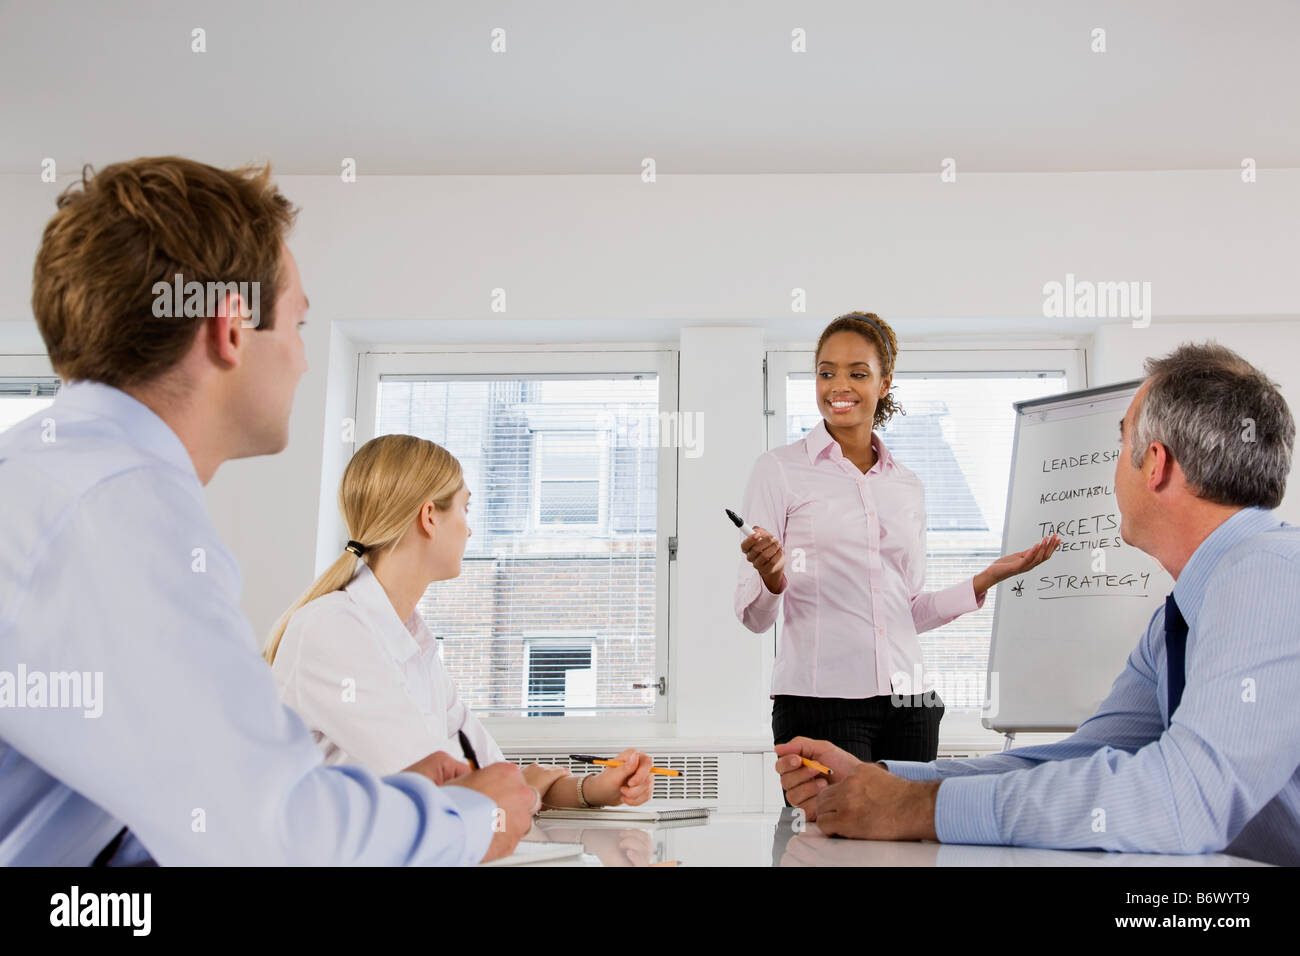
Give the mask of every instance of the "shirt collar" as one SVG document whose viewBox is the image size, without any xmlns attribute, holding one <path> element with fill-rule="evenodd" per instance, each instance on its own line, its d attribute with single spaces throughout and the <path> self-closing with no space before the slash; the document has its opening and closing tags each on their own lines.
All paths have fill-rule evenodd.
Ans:
<svg viewBox="0 0 1300 956">
<path fill-rule="evenodd" d="M 824 451 L 831 458 L 843 458 L 842 449 L 829 433 L 824 418 L 805 435 L 805 445 L 810 463 L 815 464 Z M 893 467 L 893 458 L 878 434 L 872 431 L 871 440 L 877 456 L 877 463 L 872 470 L 878 467 L 883 471 Z"/>
<path fill-rule="evenodd" d="M 1173 593 L 1179 609 L 1190 628 L 1194 626 L 1209 579 L 1220 561 L 1235 545 L 1259 533 L 1281 526 L 1282 522 L 1270 511 L 1256 507 L 1249 507 L 1236 512 L 1206 537 L 1194 551 L 1175 583 Z"/>
<path fill-rule="evenodd" d="M 384 588 L 366 562 L 359 560 L 357 570 L 345 590 L 367 615 L 387 649 L 398 663 L 403 663 L 420 651 L 420 644 L 400 619 Z M 411 617 L 419 620 L 418 608 Z"/>
<path fill-rule="evenodd" d="M 51 409 L 57 412 L 65 408 L 78 410 L 114 423 L 119 427 L 128 443 L 157 457 L 199 480 L 193 461 L 180 439 L 170 426 L 149 407 L 120 389 L 98 382 L 85 380 L 68 382 L 59 389 Z"/>
</svg>

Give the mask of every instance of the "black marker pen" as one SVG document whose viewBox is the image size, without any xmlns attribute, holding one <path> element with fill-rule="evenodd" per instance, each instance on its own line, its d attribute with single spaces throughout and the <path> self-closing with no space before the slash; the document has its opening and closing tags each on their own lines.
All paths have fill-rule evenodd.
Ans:
<svg viewBox="0 0 1300 956">
<path fill-rule="evenodd" d="M 724 509 L 728 517 L 738 529 L 743 531 L 746 525 L 741 517 L 730 509 Z M 754 526 L 750 526 L 749 531 L 752 534 L 760 534 Z"/>
</svg>

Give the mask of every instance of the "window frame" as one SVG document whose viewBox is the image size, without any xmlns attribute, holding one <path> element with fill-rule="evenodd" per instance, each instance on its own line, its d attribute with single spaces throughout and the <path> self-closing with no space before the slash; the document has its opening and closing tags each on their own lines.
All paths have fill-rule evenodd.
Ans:
<svg viewBox="0 0 1300 956">
<path fill-rule="evenodd" d="M 32 353 L 0 353 L 0 393 L 0 400 L 4 400 L 9 391 L 9 386 L 18 385 L 29 389 L 33 386 L 40 388 L 53 387 L 53 395 L 49 397 L 53 400 L 65 384 L 54 371 L 47 355 Z"/>
<path fill-rule="evenodd" d="M 530 529 L 534 532 L 557 533 L 571 533 L 575 535 L 608 533 L 609 527 L 609 516 L 610 472 L 612 465 L 609 452 L 610 431 L 606 429 L 545 429 L 540 432 L 541 440 L 535 443 L 531 451 L 532 459 L 530 464 L 531 480 L 529 516 Z M 542 447 L 547 443 L 547 439 L 558 434 L 584 434 L 592 437 L 597 453 L 596 474 L 594 480 L 597 486 L 596 498 L 597 520 L 593 523 L 546 523 L 541 520 L 541 485 L 546 479 L 543 474 L 544 455 Z M 549 479 L 559 481 L 570 479 Z"/>
<path fill-rule="evenodd" d="M 1033 372 L 1064 372 L 1067 392 L 1089 387 L 1086 350 L 1077 342 L 1013 343 L 995 348 L 988 343 L 952 341 L 941 343 L 899 341 L 900 372 L 940 377 Z M 812 373 L 816 344 L 812 342 L 790 344 L 765 351 L 764 412 L 767 417 L 767 446 L 769 450 L 786 444 L 786 381 L 789 373 Z M 974 747 L 983 750 L 998 749 L 1005 736 L 983 727 L 978 710 L 946 711 L 940 726 L 940 751 Z M 772 656 L 766 661 L 765 672 L 769 678 L 774 661 L 781 622 L 779 615 L 772 631 Z"/>
<path fill-rule="evenodd" d="M 582 379 L 602 375 L 656 374 L 659 384 L 659 412 L 680 411 L 679 374 L 679 349 L 671 346 L 649 344 L 610 349 L 600 346 L 536 346 L 530 349 L 484 344 L 409 348 L 378 346 L 358 352 L 353 441 L 349 456 L 376 434 L 378 387 L 382 376 L 408 376 L 416 379 L 434 376 L 487 379 L 541 375 L 556 378 Z M 678 448 L 660 447 L 657 465 L 655 639 L 655 670 L 644 679 L 651 684 L 671 674 L 671 657 L 675 635 L 671 613 L 672 566 L 669 560 L 669 538 L 677 536 Z M 509 718 L 485 716 L 480 720 L 495 737 L 512 740 L 557 740 L 573 736 L 572 718 L 540 717 Z M 654 694 L 654 714 L 639 716 L 598 716 L 599 734 L 616 738 L 642 735 L 670 726 L 670 715 L 675 714 L 673 682 L 669 680 L 665 697 Z"/>
</svg>

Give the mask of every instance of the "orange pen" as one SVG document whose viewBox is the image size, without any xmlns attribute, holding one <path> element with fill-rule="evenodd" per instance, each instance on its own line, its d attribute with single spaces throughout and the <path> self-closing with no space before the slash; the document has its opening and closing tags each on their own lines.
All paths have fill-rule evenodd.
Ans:
<svg viewBox="0 0 1300 956">
<path fill-rule="evenodd" d="M 602 766 L 615 767 L 621 766 L 624 761 L 596 757 L 591 755 L 571 754 L 569 759 Z M 682 777 L 683 775 L 680 771 L 668 768 L 650 767 L 650 774 L 663 776 Z"/>
<path fill-rule="evenodd" d="M 818 762 L 805 758 L 801 757 L 802 764 L 807 767 L 814 769 L 821 773 L 828 775 L 833 775 L 833 770 Z"/>
</svg>

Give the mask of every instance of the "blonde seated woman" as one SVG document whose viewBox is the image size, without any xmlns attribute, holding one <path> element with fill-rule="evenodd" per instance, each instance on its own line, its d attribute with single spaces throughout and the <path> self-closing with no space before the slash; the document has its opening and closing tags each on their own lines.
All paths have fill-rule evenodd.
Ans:
<svg viewBox="0 0 1300 956">
<path fill-rule="evenodd" d="M 284 702 L 300 715 L 325 753 L 326 763 L 359 763 L 379 775 L 399 772 L 437 751 L 484 766 L 506 759 L 496 742 L 457 695 L 455 686 L 439 659 L 436 642 L 416 608 L 430 583 L 457 577 L 470 531 L 467 521 L 470 494 L 457 459 L 436 443 L 406 435 L 385 435 L 363 444 L 345 468 L 338 501 L 352 539 L 346 551 L 275 624 L 264 652 Z M 617 755 L 623 765 L 577 778 L 563 768 L 531 766 L 523 770 L 526 781 L 540 793 L 540 806 L 571 807 L 643 804 L 651 795 L 650 758 L 643 752 L 628 749 Z M 470 772 L 469 762 L 453 766 L 454 771 Z"/>
</svg>

